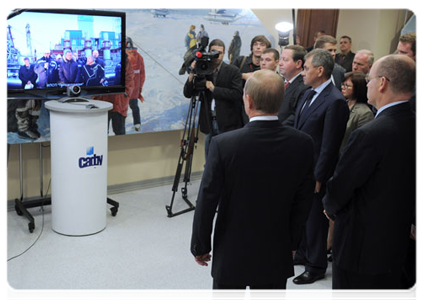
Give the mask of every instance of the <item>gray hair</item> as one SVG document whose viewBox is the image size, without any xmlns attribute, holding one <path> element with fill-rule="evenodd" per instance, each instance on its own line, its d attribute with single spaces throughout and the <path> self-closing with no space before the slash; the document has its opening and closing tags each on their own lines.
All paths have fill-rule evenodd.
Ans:
<svg viewBox="0 0 423 300">
<path fill-rule="evenodd" d="M 367 62 L 370 68 L 373 65 L 374 61 L 374 56 L 373 52 L 370 52 L 372 51 L 365 49 L 363 49 L 356 52 L 357 55 L 359 53 L 367 55 L 368 59 Z"/>
<path fill-rule="evenodd" d="M 324 70 L 324 74 L 325 78 L 329 79 L 331 76 L 332 72 L 334 68 L 334 60 L 331 53 L 328 51 L 324 49 L 315 49 L 305 55 L 304 59 L 306 60 L 310 57 L 312 57 L 311 62 L 311 64 L 315 67 L 323 66 Z"/>
</svg>

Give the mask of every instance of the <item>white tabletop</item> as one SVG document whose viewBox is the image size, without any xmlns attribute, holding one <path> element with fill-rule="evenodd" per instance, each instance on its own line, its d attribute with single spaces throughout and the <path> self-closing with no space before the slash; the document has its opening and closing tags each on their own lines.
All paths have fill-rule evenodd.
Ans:
<svg viewBox="0 0 423 300">
<path fill-rule="evenodd" d="M 107 111 L 111 110 L 113 108 L 113 104 L 109 102 L 96 100 L 90 100 L 82 98 L 64 98 L 60 100 L 53 100 L 45 102 L 45 107 L 51 111 L 61 112 L 76 113 L 95 113 Z"/>
</svg>

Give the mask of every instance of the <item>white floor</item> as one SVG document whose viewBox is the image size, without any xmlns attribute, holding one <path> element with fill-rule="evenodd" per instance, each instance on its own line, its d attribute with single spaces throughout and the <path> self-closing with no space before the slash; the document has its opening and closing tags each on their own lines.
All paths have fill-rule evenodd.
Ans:
<svg viewBox="0 0 423 300">
<path fill-rule="evenodd" d="M 12 258 L 27 249 L 39 236 L 44 223 L 44 228 L 41 235 L 35 245 L 22 255 L 9 261 L 7 265 L 7 282 L 15 291 L 26 290 L 74 289 L 79 290 L 113 290 L 117 289 L 136 290 L 210 290 L 212 283 L 209 267 L 201 267 L 196 264 L 190 252 L 190 240 L 193 211 L 168 219 L 165 206 L 170 204 L 172 194 L 171 185 L 113 195 L 109 197 L 121 203 L 116 217 L 112 217 L 107 211 L 107 228 L 98 234 L 82 237 L 71 237 L 58 234 L 51 229 L 51 207 L 46 205 L 44 216 L 38 207 L 29 210 L 35 218 L 35 231 L 29 234 L 26 217 L 16 215 L 15 211 L 8 212 L 7 229 L 7 259 Z M 292 283 L 292 278 L 289 279 L 287 289 L 310 289 L 327 290 L 331 288 L 331 269 L 329 264 L 326 278 L 310 285 L 298 286 Z M 188 197 L 194 204 L 200 181 L 194 181 L 188 188 Z M 178 190 L 175 199 L 173 212 L 187 208 Z M 296 265 L 295 270 L 296 275 L 302 274 L 304 267 Z"/>
</svg>

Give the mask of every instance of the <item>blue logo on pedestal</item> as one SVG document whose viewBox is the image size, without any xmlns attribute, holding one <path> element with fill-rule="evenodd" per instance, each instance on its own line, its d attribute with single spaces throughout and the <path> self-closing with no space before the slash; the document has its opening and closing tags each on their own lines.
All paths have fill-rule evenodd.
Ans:
<svg viewBox="0 0 423 300">
<path fill-rule="evenodd" d="M 93 155 L 94 153 L 94 147 L 89 147 L 88 149 L 87 147 L 86 154 L 89 155 Z"/>
<path fill-rule="evenodd" d="M 78 162 L 79 166 L 79 168 L 93 167 L 97 166 L 101 166 L 103 161 L 103 155 L 96 155 L 94 152 L 94 148 L 93 146 L 86 148 L 86 157 L 80 157 Z"/>
</svg>

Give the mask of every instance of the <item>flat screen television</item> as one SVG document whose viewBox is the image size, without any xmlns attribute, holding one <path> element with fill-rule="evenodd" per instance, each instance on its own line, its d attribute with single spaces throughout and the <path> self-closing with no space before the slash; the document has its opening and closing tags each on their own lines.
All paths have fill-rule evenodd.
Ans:
<svg viewBox="0 0 423 300">
<path fill-rule="evenodd" d="M 121 12 L 79 9 L 23 9 L 14 11 L 8 16 L 7 25 L 7 79 L 8 99 L 58 99 L 66 96 L 69 88 L 80 90 L 80 96 L 86 96 L 110 93 L 123 93 L 125 89 L 125 34 L 126 14 Z"/>
</svg>

